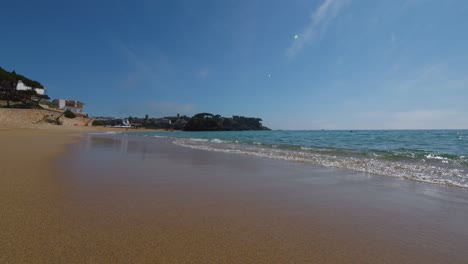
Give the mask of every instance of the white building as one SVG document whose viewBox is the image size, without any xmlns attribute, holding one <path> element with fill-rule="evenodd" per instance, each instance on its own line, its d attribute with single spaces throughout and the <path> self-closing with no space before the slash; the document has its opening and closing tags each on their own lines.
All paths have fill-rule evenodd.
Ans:
<svg viewBox="0 0 468 264">
<path fill-rule="evenodd" d="M 160 125 L 161 124 L 165 124 L 170 125 L 171 124 L 171 120 L 169 119 L 163 118 L 159 120 Z"/>
<path fill-rule="evenodd" d="M 37 94 L 42 95 L 46 94 L 45 93 L 45 88 L 34 88 L 27 86 L 20 80 L 19 80 L 16 87 L 16 90 L 19 91 L 33 90 L 33 89 L 35 90 Z"/>
<path fill-rule="evenodd" d="M 132 126 L 129 121 L 128 119 L 123 119 L 122 121 L 122 125 L 116 125 L 112 127 L 121 128 L 132 128 Z"/>
<path fill-rule="evenodd" d="M 52 101 L 52 105 L 53 104 L 60 109 L 63 110 L 67 111 L 68 110 L 75 113 L 79 113 L 84 114 L 83 110 L 84 104 L 85 103 L 79 102 L 81 101 L 62 99 L 55 99 Z"/>
</svg>

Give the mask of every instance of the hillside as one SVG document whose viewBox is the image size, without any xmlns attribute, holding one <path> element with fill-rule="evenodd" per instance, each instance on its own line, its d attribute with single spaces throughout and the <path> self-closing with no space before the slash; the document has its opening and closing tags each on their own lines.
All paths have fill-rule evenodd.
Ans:
<svg viewBox="0 0 468 264">
<path fill-rule="evenodd" d="M 8 108 L 12 107 L 23 108 L 41 108 L 38 104 L 38 99 L 49 99 L 49 97 L 43 93 L 38 93 L 38 89 L 44 89 L 44 86 L 40 83 L 38 81 L 32 80 L 20 74 L 17 74 L 15 71 L 9 72 L 0 67 L 0 100 L 6 101 L 6 107 Z M 34 89 L 27 89 L 17 90 L 17 84 L 21 81 L 25 86 L 33 88 Z M 21 102 L 21 104 L 16 104 L 13 102 Z"/>
<path fill-rule="evenodd" d="M 91 119 L 83 117 L 78 117 L 71 119 L 67 118 L 59 111 L 48 110 L 42 109 L 12 109 L 0 108 L 0 124 L 4 127 L 28 127 L 39 124 L 45 124 L 56 125 L 52 122 L 58 119 L 61 125 L 65 127 L 86 126 L 90 123 Z"/>
<path fill-rule="evenodd" d="M 231 118 L 223 117 L 219 115 L 214 115 L 210 113 L 200 113 L 193 116 L 187 123 L 184 128 L 184 130 L 189 131 L 232 131 L 255 130 L 271 130 L 261 124 L 262 119 L 253 117 L 235 116 Z"/>
<path fill-rule="evenodd" d="M 2 88 L 2 84 L 1 83 L 6 83 L 11 82 L 16 83 L 19 81 L 21 81 L 27 86 L 34 88 L 44 89 L 44 86 L 40 83 L 38 81 L 32 80 L 20 74 L 17 74 L 15 71 L 9 72 L 0 67 L 0 90 Z"/>
</svg>

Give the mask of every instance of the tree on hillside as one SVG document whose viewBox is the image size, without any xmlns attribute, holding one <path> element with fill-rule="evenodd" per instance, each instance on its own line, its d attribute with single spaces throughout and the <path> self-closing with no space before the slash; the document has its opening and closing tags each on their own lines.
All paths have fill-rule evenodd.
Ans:
<svg viewBox="0 0 468 264">
<path fill-rule="evenodd" d="M 235 116 L 231 118 L 223 117 L 220 115 L 215 115 L 208 113 L 199 113 L 190 118 L 186 125 L 185 124 L 184 130 L 191 131 L 224 131 L 259 130 L 270 130 L 261 124 L 262 119 L 253 117 Z"/>
<path fill-rule="evenodd" d="M 4 98 L 7 102 L 7 107 L 10 107 L 10 101 L 22 101 L 27 104 L 30 104 L 32 101 L 32 96 L 40 99 L 51 99 L 46 95 L 38 95 L 33 88 L 44 89 L 44 86 L 38 82 L 30 79 L 22 75 L 16 73 L 16 71 L 9 72 L 0 67 L 0 97 Z M 29 91 L 17 91 L 16 88 L 19 81 L 23 82 L 27 86 L 33 89 Z"/>
<path fill-rule="evenodd" d="M 76 116 L 76 114 L 69 110 L 67 110 L 64 112 L 64 116 L 67 118 L 75 118 Z"/>
<path fill-rule="evenodd" d="M 45 95 L 39 95 L 38 93 L 38 98 L 46 100 L 50 100 L 50 97 L 48 95 L 44 94 Z"/>
</svg>

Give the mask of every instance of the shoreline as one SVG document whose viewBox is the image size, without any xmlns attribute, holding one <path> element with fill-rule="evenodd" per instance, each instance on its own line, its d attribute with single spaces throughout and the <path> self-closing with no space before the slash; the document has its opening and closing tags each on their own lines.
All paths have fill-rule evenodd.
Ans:
<svg viewBox="0 0 468 264">
<path fill-rule="evenodd" d="M 0 244 L 8 246 L 0 248 L 0 262 L 29 263 L 38 262 L 97 263 L 115 262 L 162 263 L 364 263 L 463 263 L 467 256 L 463 249 L 468 241 L 468 231 L 464 227 L 468 214 L 468 193 L 457 188 L 427 184 L 307 165 L 227 153 L 216 153 L 176 146 L 170 140 L 127 137 L 116 135 L 90 135 L 86 129 L 11 129 L 0 129 L 0 143 L 13 151 L 1 155 Z M 45 151 L 40 155 L 30 156 L 42 147 Z"/>
<path fill-rule="evenodd" d="M 232 135 L 219 133 L 210 134 L 211 132 L 203 133 L 177 132 L 173 134 L 134 133 L 135 136 L 171 138 L 176 145 L 202 150 L 212 151 L 220 153 L 234 153 L 248 155 L 255 157 L 265 157 L 274 159 L 304 163 L 314 166 L 349 170 L 353 171 L 435 184 L 451 186 L 468 189 L 466 169 L 468 164 L 468 160 L 461 151 L 457 153 L 433 151 L 428 149 L 423 150 L 415 149 L 399 149 L 395 147 L 389 150 L 374 148 L 356 148 L 317 146 L 312 143 L 288 141 L 276 142 L 269 139 L 267 134 L 251 135 L 236 134 Z M 307 135 L 321 139 L 324 135 Z M 458 131 L 455 136 L 461 140 Z M 284 137 L 291 137 L 291 135 L 284 135 Z M 124 133 L 131 136 L 133 133 Z M 464 147 L 460 144 L 459 149 Z"/>
</svg>

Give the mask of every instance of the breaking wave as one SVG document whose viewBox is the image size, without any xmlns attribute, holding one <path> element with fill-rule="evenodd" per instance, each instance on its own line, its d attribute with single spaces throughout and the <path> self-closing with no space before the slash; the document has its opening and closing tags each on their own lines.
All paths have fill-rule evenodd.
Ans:
<svg viewBox="0 0 468 264">
<path fill-rule="evenodd" d="M 325 167 L 347 169 L 359 172 L 395 177 L 430 183 L 447 185 L 468 188 L 468 179 L 467 162 L 466 157 L 462 156 L 435 154 L 422 151 L 405 151 L 401 150 L 393 151 L 370 151 L 357 153 L 349 150 L 337 149 L 329 149 L 280 145 L 272 145 L 268 146 L 254 142 L 250 144 L 243 144 L 233 141 L 224 141 L 217 139 L 209 140 L 205 139 L 183 138 L 175 138 L 173 143 L 180 146 L 201 150 L 251 155 L 260 157 L 299 162 Z"/>
</svg>

